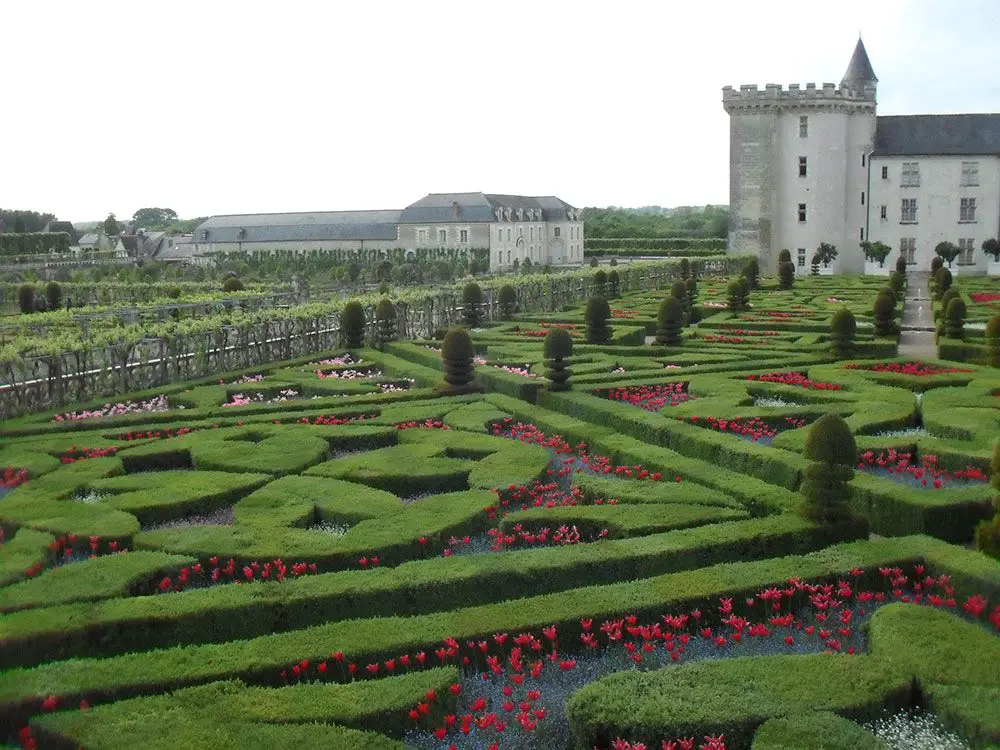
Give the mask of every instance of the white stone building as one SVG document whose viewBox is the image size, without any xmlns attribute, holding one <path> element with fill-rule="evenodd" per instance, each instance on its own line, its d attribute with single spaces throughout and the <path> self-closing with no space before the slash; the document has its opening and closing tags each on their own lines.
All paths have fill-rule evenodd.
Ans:
<svg viewBox="0 0 1000 750">
<path fill-rule="evenodd" d="M 808 273 L 816 247 L 823 241 L 837 246 L 838 258 L 826 272 L 863 272 L 867 269 L 860 243 L 880 241 L 901 252 L 911 264 L 928 269 L 936 244 L 947 239 L 964 249 L 953 269 L 961 273 L 986 272 L 988 259 L 980 250 L 983 241 L 1000 233 L 1000 114 L 876 116 L 877 79 L 860 38 L 839 87 L 831 83 L 782 86 L 768 83 L 761 91 L 755 84 L 723 88 L 723 105 L 730 117 L 730 254 L 758 254 L 765 272 L 775 272 L 779 250 L 788 248 L 799 273 Z M 886 265 L 896 262 L 894 251 Z"/>
<path fill-rule="evenodd" d="M 489 253 L 491 271 L 510 267 L 515 261 L 559 265 L 583 263 L 583 212 L 556 197 L 535 197 L 473 193 L 448 194 L 430 194 L 401 210 L 320 212 L 215 216 L 205 221 L 194 231 L 192 254 L 203 257 L 219 254 L 292 252 L 300 254 L 336 251 L 347 253 L 374 251 L 381 256 L 400 249 L 409 257 L 425 251 L 451 251 L 462 254 L 477 250 Z"/>
</svg>

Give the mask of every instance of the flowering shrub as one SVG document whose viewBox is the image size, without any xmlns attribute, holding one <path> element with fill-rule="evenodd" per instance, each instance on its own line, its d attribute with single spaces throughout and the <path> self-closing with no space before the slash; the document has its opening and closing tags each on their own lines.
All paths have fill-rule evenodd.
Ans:
<svg viewBox="0 0 1000 750">
<path fill-rule="evenodd" d="M 844 365 L 844 369 L 901 374 L 922 377 L 944 374 L 965 373 L 973 372 L 973 370 L 953 367 L 944 367 L 919 361 L 910 361 L 901 363 L 896 362 L 878 363 L 864 366 L 853 363 Z"/>
<path fill-rule="evenodd" d="M 696 398 L 689 395 L 687 391 L 688 383 L 684 382 L 675 382 L 656 385 L 640 385 L 612 388 L 605 391 L 595 389 L 594 394 L 612 400 L 625 402 L 654 413 L 666 407 L 672 407 Z"/>
<path fill-rule="evenodd" d="M 680 738 L 673 740 L 663 740 L 659 750 L 696 750 L 695 739 L 691 738 Z M 654 747 L 648 747 L 645 743 L 639 742 L 631 743 L 621 738 L 617 738 L 611 741 L 611 750 L 658 750 Z M 697 745 L 697 750 L 726 750 L 724 735 L 714 736 L 705 736 L 703 742 Z"/>
<path fill-rule="evenodd" d="M 280 559 L 262 564 L 254 561 L 238 569 L 233 558 L 223 563 L 217 555 L 209 559 L 207 567 L 199 563 L 181 568 L 175 579 L 165 575 L 157 584 L 157 593 L 179 592 L 188 588 L 199 588 L 226 582 L 241 583 L 264 582 L 270 581 L 281 582 L 290 574 L 293 579 L 311 573 L 317 573 L 317 563 L 296 562 L 288 566 Z"/>
<path fill-rule="evenodd" d="M 692 415 L 689 421 L 694 424 L 723 432 L 729 432 L 753 442 L 762 441 L 770 441 L 781 431 L 785 429 L 795 429 L 804 427 L 806 423 L 805 419 L 784 416 L 778 426 L 772 425 L 760 418 L 755 417 L 747 419 L 738 418 L 734 419 L 722 419 L 714 417 L 700 417 Z"/>
<path fill-rule="evenodd" d="M 838 384 L 812 381 L 802 372 L 773 372 L 760 375 L 747 375 L 745 380 L 756 382 L 762 382 L 775 383 L 794 386 L 814 390 L 825 390 L 836 391 L 841 390 L 842 386 Z"/>
<path fill-rule="evenodd" d="M 965 469 L 949 472 L 938 467 L 937 456 L 928 454 L 920 457 L 919 463 L 914 463 L 914 456 L 907 452 L 897 452 L 894 448 L 884 452 L 866 451 L 859 456 L 857 468 L 871 473 L 884 474 L 896 480 L 912 486 L 940 489 L 950 482 L 958 481 L 977 482 L 989 482 L 989 476 L 977 467 L 969 466 Z"/>
<path fill-rule="evenodd" d="M 92 410 L 83 410 L 75 412 L 68 412 L 54 416 L 52 422 L 75 421 L 121 416 L 126 414 L 162 412 L 169 409 L 167 395 L 159 395 L 147 401 L 129 401 L 103 405 L 100 409 Z M 180 406 L 176 408 L 184 408 Z"/>
<path fill-rule="evenodd" d="M 978 303 L 988 303 L 1000 301 L 1000 293 L 975 292 L 969 295 L 972 301 Z"/>
<path fill-rule="evenodd" d="M 4 468 L 0 474 L 0 490 L 9 490 L 14 488 L 27 481 L 29 477 L 27 469 L 8 466 Z"/>
</svg>

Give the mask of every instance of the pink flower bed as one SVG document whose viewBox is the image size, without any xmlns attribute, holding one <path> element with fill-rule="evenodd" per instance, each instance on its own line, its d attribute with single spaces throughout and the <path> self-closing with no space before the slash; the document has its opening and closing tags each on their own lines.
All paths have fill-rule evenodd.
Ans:
<svg viewBox="0 0 1000 750">
<path fill-rule="evenodd" d="M 103 405 L 100 409 L 69 412 L 57 415 L 52 420 L 53 422 L 76 421 L 121 416 L 126 414 L 162 412 L 169 409 L 167 395 L 159 395 L 147 401 L 129 401 Z"/>
<path fill-rule="evenodd" d="M 695 424 L 722 432 L 727 432 L 750 439 L 753 443 L 763 439 L 772 440 L 782 429 L 796 429 L 805 426 L 807 420 L 787 416 L 782 418 L 783 424 L 779 427 L 773 426 L 762 419 L 756 417 L 747 419 L 738 418 L 734 419 L 722 419 L 714 417 L 700 417 L 692 415 L 690 419 L 691 424 Z"/>
<path fill-rule="evenodd" d="M 760 375 L 747 375 L 745 380 L 756 382 L 764 382 L 781 384 L 799 387 L 806 389 L 817 390 L 827 390 L 836 391 L 841 390 L 842 386 L 838 384 L 812 381 L 803 373 L 799 372 L 773 372 Z"/>
<path fill-rule="evenodd" d="M 279 403 L 291 399 L 299 398 L 300 392 L 290 388 L 279 391 L 278 395 L 269 399 L 266 394 L 260 392 L 247 394 L 239 393 L 233 394 L 227 402 L 222 405 L 224 407 L 234 407 L 248 405 L 254 403 Z"/>
<path fill-rule="evenodd" d="M 860 455 L 857 468 L 861 470 L 876 473 L 884 472 L 895 479 L 914 486 L 941 489 L 951 482 L 957 481 L 976 482 L 989 482 L 989 476 L 978 467 L 968 466 L 964 469 L 950 472 L 939 467 L 937 457 L 929 454 L 921 456 L 919 462 L 914 463 L 914 456 L 907 452 L 898 452 L 894 449 L 877 453 L 871 450 L 866 451 Z"/>
<path fill-rule="evenodd" d="M 27 469 L 8 466 L 4 468 L 0 474 L 0 490 L 9 490 L 14 488 L 27 481 L 29 477 Z"/>
<path fill-rule="evenodd" d="M 901 363 L 895 362 L 879 363 L 864 366 L 852 363 L 843 365 L 845 369 L 911 375 L 921 377 L 938 375 L 942 374 L 967 373 L 973 372 L 973 370 L 953 367 L 944 367 L 919 361 L 909 361 Z"/>
<path fill-rule="evenodd" d="M 970 297 L 973 302 L 980 303 L 987 303 L 1000 301 L 1000 293 L 995 293 L 978 292 L 970 294 Z"/>
<path fill-rule="evenodd" d="M 340 379 L 344 380 L 369 379 L 381 377 L 383 373 L 378 370 L 359 370 L 353 369 L 335 370 L 326 372 L 318 368 L 315 372 L 316 377 L 320 379 Z"/>
<path fill-rule="evenodd" d="M 321 360 L 314 362 L 313 365 L 328 366 L 339 366 L 356 365 L 362 363 L 364 359 L 356 359 L 350 354 L 346 354 L 338 357 Z"/>
<path fill-rule="evenodd" d="M 606 392 L 595 391 L 595 394 L 613 400 L 625 402 L 651 412 L 655 412 L 667 407 L 671 407 L 695 399 L 687 393 L 688 382 L 677 382 L 656 385 L 638 385 L 608 389 Z"/>
</svg>

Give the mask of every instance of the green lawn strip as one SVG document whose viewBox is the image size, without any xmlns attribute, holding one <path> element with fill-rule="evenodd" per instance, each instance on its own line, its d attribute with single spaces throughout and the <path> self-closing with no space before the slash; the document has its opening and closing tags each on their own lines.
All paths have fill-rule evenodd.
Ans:
<svg viewBox="0 0 1000 750">
<path fill-rule="evenodd" d="M 1000 746 L 1000 687 L 977 685 L 949 685 L 933 683 L 929 684 L 923 683 L 922 688 L 927 699 L 928 709 L 950 729 L 957 733 L 977 748 Z M 967 653 L 963 658 L 971 658 Z"/>
<path fill-rule="evenodd" d="M 594 505 L 548 508 L 532 508 L 512 512 L 501 523 L 501 530 L 507 534 L 513 533 L 515 526 L 534 531 L 544 528 L 552 530 L 562 526 L 576 526 L 585 537 L 597 534 L 607 528 L 612 538 L 647 535 L 667 531 L 749 518 L 746 510 L 681 504 L 672 504 L 648 505 L 598 506 Z"/>
<path fill-rule="evenodd" d="M 697 662 L 648 672 L 623 672 L 595 681 L 575 693 L 567 703 L 567 713 L 578 747 L 608 747 L 612 738 L 625 737 L 654 746 L 663 738 L 725 734 L 726 747 L 741 750 L 750 747 L 756 729 L 769 718 L 813 710 L 833 711 L 860 720 L 876 718 L 886 706 L 897 709 L 909 705 L 912 676 L 873 656 L 857 655 L 812 654 L 737 658 Z"/>
<path fill-rule="evenodd" d="M 217 682 L 180 690 L 167 694 L 130 699 L 92 708 L 88 711 L 64 711 L 37 719 L 32 724 L 33 728 L 89 748 L 114 747 L 107 742 L 110 737 L 122 737 L 126 729 L 152 735 L 157 729 L 162 732 L 164 722 L 183 713 L 187 721 L 221 723 L 307 724 L 317 722 L 378 731 L 382 735 L 400 736 L 414 724 L 406 715 L 418 702 L 426 702 L 426 692 L 433 690 L 439 697 L 430 703 L 432 711 L 427 720 L 440 722 L 445 712 L 453 709 L 455 702 L 447 688 L 460 680 L 457 667 L 445 667 L 395 676 L 346 684 L 330 683 L 295 684 L 279 688 L 249 686 L 237 681 Z"/>
<path fill-rule="evenodd" d="M 9 467 L 13 469 L 26 469 L 30 477 L 36 477 L 42 474 L 55 470 L 61 465 L 58 459 L 41 450 L 42 446 L 31 444 L 24 444 L 8 443 L 4 448 L 0 449 L 0 472 Z"/>
<path fill-rule="evenodd" d="M 831 712 L 821 711 L 806 711 L 769 719 L 764 722 L 754 734 L 752 750 L 889 750 L 891 747 L 858 724 Z"/>
<path fill-rule="evenodd" d="M 485 401 L 479 401 L 456 408 L 448 412 L 444 417 L 443 422 L 451 428 L 467 431 L 482 432 L 486 431 L 488 424 L 495 421 L 501 421 L 510 415 Z"/>
<path fill-rule="evenodd" d="M 346 456 L 321 463 L 308 469 L 305 473 L 309 476 L 322 476 L 356 482 L 387 491 L 402 497 L 424 492 L 441 492 L 468 488 L 468 476 L 474 465 L 468 460 L 446 457 L 442 448 L 426 442 L 420 444 L 398 445 Z"/>
<path fill-rule="evenodd" d="M 27 528 L 16 530 L 6 530 L 7 540 L 0 548 L 0 587 L 7 587 L 26 578 L 28 569 L 36 565 L 45 565 L 53 555 L 48 546 L 56 540 L 51 534 Z M 0 598 L 5 592 L 10 589 L 0 589 Z"/>
<path fill-rule="evenodd" d="M 390 493 L 354 483 L 325 477 L 291 475 L 278 478 L 243 498 L 233 507 L 236 524 L 255 523 L 267 527 L 281 526 L 308 527 L 321 521 L 349 525 L 378 516 L 397 512 L 403 509 L 400 499 Z"/>
<path fill-rule="evenodd" d="M 586 584 L 602 584 L 719 564 L 815 550 L 833 541 L 830 535 L 800 517 L 787 515 L 712 525 L 600 543 L 415 561 L 392 568 L 344 571 L 267 584 L 217 586 L 171 594 L 57 606 L 9 615 L 0 621 L 0 664 L 8 667 L 85 654 L 112 654 L 158 646 L 246 638 L 335 620 L 448 610 L 456 600 L 475 604 L 567 590 Z"/>
<path fill-rule="evenodd" d="M 46 570 L 40 576 L 0 588 L 0 613 L 77 602 L 91 601 L 133 594 L 137 588 L 167 575 L 172 575 L 183 566 L 197 563 L 197 559 L 154 552 L 132 552 L 100 556 Z M 39 534 L 25 529 L 17 534 Z M 43 538 L 52 539 L 50 535 L 40 534 Z M 0 548 L 1 556 L 5 548 Z"/>
<path fill-rule="evenodd" d="M 671 504 L 675 503 L 733 508 L 742 508 L 743 504 L 725 493 L 691 482 L 678 483 L 674 481 L 656 482 L 622 479 L 613 479 L 583 474 L 574 475 L 573 484 L 581 490 L 587 500 L 602 499 L 616 499 L 619 505 L 636 504 Z"/>
<path fill-rule="evenodd" d="M 733 563 L 627 582 L 603 585 L 432 614 L 345 621 L 222 644 L 195 645 L 103 658 L 84 658 L 50 663 L 31 669 L 12 668 L 0 674 L 0 721 L 15 721 L 39 710 L 43 699 L 50 694 L 69 704 L 82 699 L 101 701 L 237 677 L 252 682 L 274 683 L 278 670 L 304 659 L 325 659 L 333 650 L 342 650 L 349 660 L 363 663 L 432 647 L 449 635 L 460 640 L 488 636 L 497 631 L 517 632 L 557 623 L 563 648 L 572 648 L 580 632 L 579 618 L 592 617 L 599 620 L 628 613 L 657 617 L 665 611 L 701 606 L 708 608 L 715 597 L 728 594 L 738 599 L 796 576 L 806 579 L 846 577 L 852 568 L 904 564 L 923 559 L 938 572 L 953 572 L 933 566 L 943 542 L 927 537 L 908 537 L 841 544 L 811 554 L 743 563 Z M 939 556 L 946 562 L 960 562 L 977 555 L 963 550 L 963 556 Z M 995 585 L 1000 576 L 995 565 L 990 578 Z M 838 655 L 832 661 L 851 661 Z"/>
</svg>

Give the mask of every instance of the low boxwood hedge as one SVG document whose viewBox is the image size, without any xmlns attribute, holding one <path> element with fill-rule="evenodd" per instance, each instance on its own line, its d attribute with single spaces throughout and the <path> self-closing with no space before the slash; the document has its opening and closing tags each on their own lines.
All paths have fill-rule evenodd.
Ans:
<svg viewBox="0 0 1000 750">
<path fill-rule="evenodd" d="M 0 587 L 8 587 L 17 581 L 23 580 L 27 575 L 27 570 L 36 566 L 42 566 L 53 557 L 48 545 L 56 540 L 51 534 L 25 527 L 15 530 L 12 526 L 9 531 L 4 527 L 4 535 L 9 535 L 4 544 L 0 546 Z M 0 589 L 1 594 L 11 589 Z"/>
<path fill-rule="evenodd" d="M 760 726 L 753 737 L 752 750 L 868 750 L 890 750 L 890 746 L 856 723 L 831 712 L 823 711 L 808 711 L 769 719 Z"/>
</svg>

